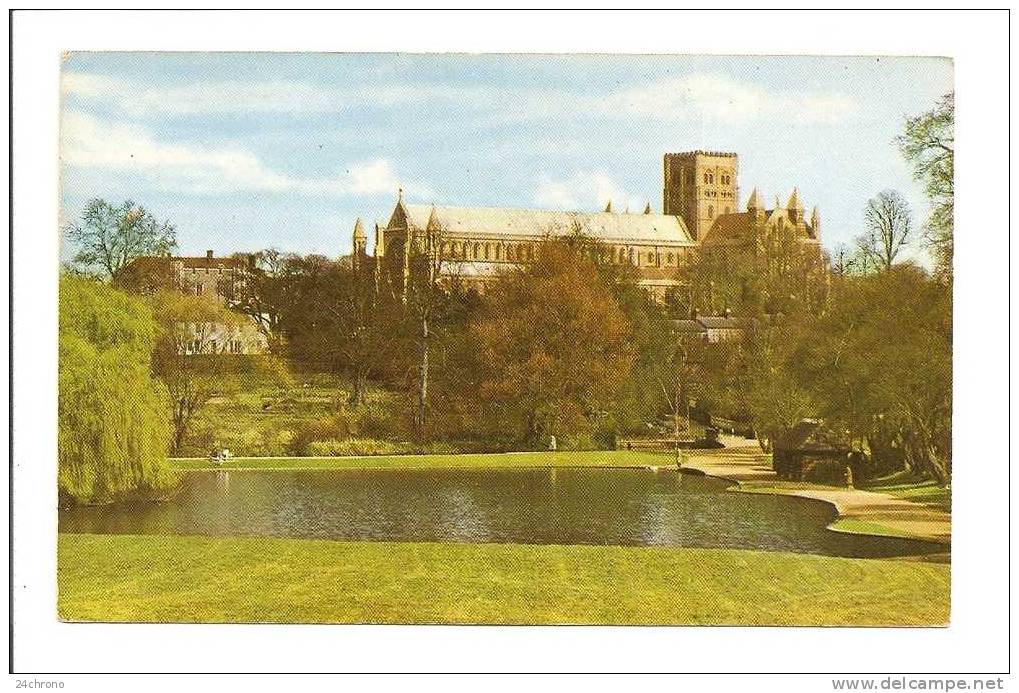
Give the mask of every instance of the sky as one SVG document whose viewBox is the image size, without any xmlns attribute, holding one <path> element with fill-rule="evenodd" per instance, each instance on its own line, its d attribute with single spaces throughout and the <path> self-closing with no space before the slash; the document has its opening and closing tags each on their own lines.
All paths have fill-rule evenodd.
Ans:
<svg viewBox="0 0 1019 693">
<path fill-rule="evenodd" d="M 307 53 L 69 53 L 61 78 L 62 216 L 65 222 L 79 217 L 89 199 L 132 200 L 176 226 L 180 254 L 227 253 L 272 248 L 331 256 L 349 253 L 355 219 L 386 224 L 401 187 L 410 203 L 600 211 L 610 198 L 616 211 L 641 212 L 647 202 L 661 212 L 663 153 L 700 149 L 738 152 L 741 209 L 756 185 L 770 207 L 778 195 L 783 205 L 795 185 L 807 210 L 819 206 L 823 242 L 830 250 L 861 232 L 865 202 L 883 189 L 898 189 L 911 204 L 918 227 L 929 213 L 927 202 L 893 142 L 906 117 L 929 109 L 953 87 L 952 62 L 945 58 L 894 58 L 554 55 L 442 55 Z"/>
</svg>

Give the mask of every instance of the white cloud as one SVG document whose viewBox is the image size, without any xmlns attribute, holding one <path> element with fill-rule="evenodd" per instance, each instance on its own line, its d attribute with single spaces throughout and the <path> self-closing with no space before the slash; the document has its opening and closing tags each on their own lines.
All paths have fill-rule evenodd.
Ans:
<svg viewBox="0 0 1019 693">
<path fill-rule="evenodd" d="M 349 89 L 326 86 L 298 80 L 244 81 L 238 80 L 196 81 L 174 86 L 147 86 L 136 82 L 88 73 L 66 72 L 60 77 L 63 95 L 106 102 L 131 115 L 172 114 L 281 113 L 337 113 L 368 104 L 378 106 L 389 106 L 427 101 L 463 102 L 469 104 L 498 103 L 495 99 L 497 92 L 484 87 L 468 88 L 440 85 L 393 84 Z"/>
<path fill-rule="evenodd" d="M 770 90 L 751 84 L 737 82 L 721 76 L 706 74 L 695 74 L 686 76 L 666 79 L 644 86 L 615 92 L 602 101 L 600 107 L 606 113 L 676 119 L 714 118 L 730 123 L 778 117 L 796 122 L 836 122 L 855 112 L 857 106 L 848 96 L 841 94 L 813 94 L 805 92 L 785 92 Z"/>
<path fill-rule="evenodd" d="M 613 118 L 641 117 L 670 120 L 718 119 L 728 123 L 776 118 L 794 122 L 836 122 L 858 111 L 855 102 L 844 94 L 779 91 L 713 74 L 695 74 L 659 80 L 642 86 L 602 93 L 581 93 L 551 89 L 513 89 L 476 86 L 389 83 L 349 88 L 334 87 L 297 80 L 253 81 L 231 80 L 196 82 L 174 86 L 155 86 L 88 73 L 72 72 L 62 74 L 61 82 L 64 95 L 112 104 L 129 115 L 259 113 L 338 113 L 368 104 L 381 107 L 440 102 L 477 112 L 490 111 L 496 122 L 570 117 L 590 113 Z"/>
<path fill-rule="evenodd" d="M 641 212 L 648 201 L 623 191 L 605 172 L 596 171 L 592 172 L 578 172 L 565 179 L 554 179 L 546 175 L 539 180 L 533 199 L 536 204 L 557 209 L 584 211 L 601 211 L 610 200 L 615 211 L 622 212 L 628 209 L 632 212 Z"/>
<path fill-rule="evenodd" d="M 145 127 L 123 123 L 106 123 L 82 112 L 70 111 L 63 116 L 61 157 L 65 166 L 126 172 L 142 176 L 157 187 L 193 193 L 208 194 L 241 191 L 288 192 L 313 195 L 348 196 L 394 192 L 402 185 L 416 196 L 428 196 L 432 194 L 425 186 L 412 182 L 401 182 L 386 159 L 349 164 L 336 178 L 300 178 L 271 170 L 252 152 L 237 146 L 211 147 L 157 140 Z"/>
</svg>

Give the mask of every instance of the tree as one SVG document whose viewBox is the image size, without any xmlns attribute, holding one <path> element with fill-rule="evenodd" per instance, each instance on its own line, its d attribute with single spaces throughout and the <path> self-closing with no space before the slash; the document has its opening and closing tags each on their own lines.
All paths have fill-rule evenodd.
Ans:
<svg viewBox="0 0 1019 693">
<path fill-rule="evenodd" d="M 153 371 L 165 385 L 169 396 L 172 430 L 171 449 L 174 455 L 181 454 L 190 426 L 201 409 L 214 395 L 225 390 L 226 384 L 226 356 L 230 335 L 244 325 L 244 318 L 221 305 L 210 297 L 187 295 L 172 290 L 157 292 L 148 298 L 153 314 L 161 329 L 153 354 Z"/>
<path fill-rule="evenodd" d="M 121 269 L 138 257 L 168 255 L 176 246 L 176 229 L 169 221 L 160 222 L 144 208 L 129 200 L 116 207 L 102 199 L 92 199 L 87 204 L 80 221 L 69 224 L 65 229 L 68 239 L 78 248 L 73 261 L 86 269 L 94 269 L 109 278 L 116 276 Z"/>
<path fill-rule="evenodd" d="M 269 248 L 250 255 L 243 255 L 249 267 L 240 281 L 224 281 L 218 289 L 230 308 L 251 318 L 265 337 L 271 352 L 279 354 L 283 350 L 282 318 L 289 299 L 288 290 L 292 283 L 292 275 L 299 259 L 296 255 L 282 252 L 274 248 Z"/>
<path fill-rule="evenodd" d="M 579 437 L 589 433 L 605 413 L 610 410 L 630 372 L 634 357 L 626 320 L 590 256 L 564 240 L 548 240 L 539 245 L 534 262 L 507 275 L 486 294 L 480 316 L 469 326 L 470 362 L 461 370 L 466 404 L 478 412 L 477 426 L 538 445 L 547 435 Z"/>
<path fill-rule="evenodd" d="M 771 341 L 772 354 L 758 348 L 753 357 L 761 366 L 752 370 L 754 386 L 751 391 L 757 409 L 779 407 L 772 419 L 780 428 L 804 416 L 821 419 L 855 450 L 870 454 L 873 472 L 887 472 L 905 468 L 947 484 L 951 475 L 951 342 L 951 297 L 949 288 L 912 264 L 902 263 L 878 274 L 842 277 L 835 283 L 829 308 L 823 315 L 802 315 L 782 325 Z"/>
<path fill-rule="evenodd" d="M 58 487 L 63 498 L 85 503 L 109 502 L 131 491 L 163 491 L 175 482 L 166 462 L 169 431 L 165 414 L 167 398 L 165 388 L 151 377 L 150 356 L 158 330 L 149 310 L 138 300 L 89 279 L 65 275 L 60 278 L 58 436 Z"/>
<path fill-rule="evenodd" d="M 895 139 L 903 157 L 912 165 L 914 178 L 922 184 L 933 205 L 932 213 L 925 226 L 924 239 L 932 251 L 938 273 L 945 277 L 951 275 L 954 246 L 953 230 L 954 226 L 954 92 L 943 96 L 932 110 L 906 119 L 903 134 Z"/>
<path fill-rule="evenodd" d="M 912 239 L 912 226 L 911 211 L 907 202 L 897 191 L 886 190 L 869 200 L 865 209 L 865 232 L 855 240 L 861 255 L 868 267 L 880 272 L 888 271 L 893 265 L 903 249 Z"/>
<path fill-rule="evenodd" d="M 393 361 L 401 352 L 400 308 L 392 297 L 375 290 L 374 278 L 370 268 L 339 262 L 316 256 L 290 260 L 286 292 L 288 297 L 280 319 L 280 328 L 287 338 L 289 351 L 298 361 L 330 370 L 349 373 L 352 385 L 348 402 L 354 407 L 359 406 L 369 379 L 390 371 Z"/>
</svg>

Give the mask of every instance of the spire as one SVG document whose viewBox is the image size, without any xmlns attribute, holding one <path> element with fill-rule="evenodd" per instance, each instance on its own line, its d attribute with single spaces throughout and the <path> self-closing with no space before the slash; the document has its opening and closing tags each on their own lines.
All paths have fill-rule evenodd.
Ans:
<svg viewBox="0 0 1019 693">
<path fill-rule="evenodd" d="M 375 239 L 374 256 L 377 258 L 382 258 L 385 254 L 385 230 L 377 221 L 375 224 Z"/>
<path fill-rule="evenodd" d="M 799 198 L 798 194 L 798 190 L 795 186 L 786 205 L 786 210 L 796 210 L 802 212 L 804 208 L 802 203 Z"/>
<path fill-rule="evenodd" d="M 612 202 L 610 198 L 604 210 L 604 212 L 608 213 L 612 213 L 613 211 Z"/>
<path fill-rule="evenodd" d="M 366 235 L 364 229 L 362 220 L 359 216 L 355 223 L 353 233 L 353 237 L 355 240 L 362 239 L 366 239 Z"/>
<path fill-rule="evenodd" d="M 815 205 L 812 210 L 810 222 L 814 237 L 818 237 L 820 232 L 820 226 L 821 222 L 818 207 Z"/>
<path fill-rule="evenodd" d="M 403 202 L 403 188 L 399 186 L 398 191 L 398 204 Z"/>
<path fill-rule="evenodd" d="M 643 214 L 648 215 L 652 214 L 651 213 L 651 207 L 650 202 L 648 202 L 644 210 Z"/>
<path fill-rule="evenodd" d="M 753 212 L 754 211 L 763 211 L 765 207 L 762 195 L 757 187 L 755 187 L 752 192 L 747 204 L 747 211 Z"/>
</svg>

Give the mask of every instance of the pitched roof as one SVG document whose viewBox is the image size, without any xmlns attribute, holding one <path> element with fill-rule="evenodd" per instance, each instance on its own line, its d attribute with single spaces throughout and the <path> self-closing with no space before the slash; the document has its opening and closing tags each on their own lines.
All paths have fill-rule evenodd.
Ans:
<svg viewBox="0 0 1019 693">
<path fill-rule="evenodd" d="M 701 322 L 695 319 L 678 319 L 673 321 L 674 329 L 676 333 L 690 333 L 703 334 L 706 330 L 705 326 L 701 324 Z"/>
<path fill-rule="evenodd" d="M 706 241 L 716 242 L 723 241 L 741 241 L 749 238 L 755 221 L 755 212 L 741 212 L 739 213 L 721 214 L 717 216 L 705 237 Z M 764 211 L 765 222 L 770 222 L 777 210 L 782 216 L 786 214 L 784 209 Z M 817 238 L 811 223 L 805 223 L 806 237 L 810 239 Z"/>
<path fill-rule="evenodd" d="M 743 329 L 744 322 L 737 317 L 711 316 L 697 318 L 698 322 L 708 329 Z"/>
<path fill-rule="evenodd" d="M 451 235 L 484 238 L 497 238 L 502 236 L 540 238 L 548 236 L 568 236 L 578 230 L 585 235 L 601 241 L 648 242 L 659 244 L 691 246 L 695 244 L 684 223 L 678 216 L 655 214 L 625 214 L 603 212 L 593 213 L 526 209 L 411 205 L 399 202 L 389 225 L 398 219 L 401 205 L 411 226 L 418 229 L 427 229 L 430 219 Z"/>
<path fill-rule="evenodd" d="M 133 259 L 126 267 L 138 270 L 164 270 L 176 264 L 188 269 L 207 268 L 245 268 L 247 264 L 243 258 L 235 257 L 216 257 L 210 258 L 206 256 L 189 257 L 183 256 L 144 256 Z"/>
</svg>

